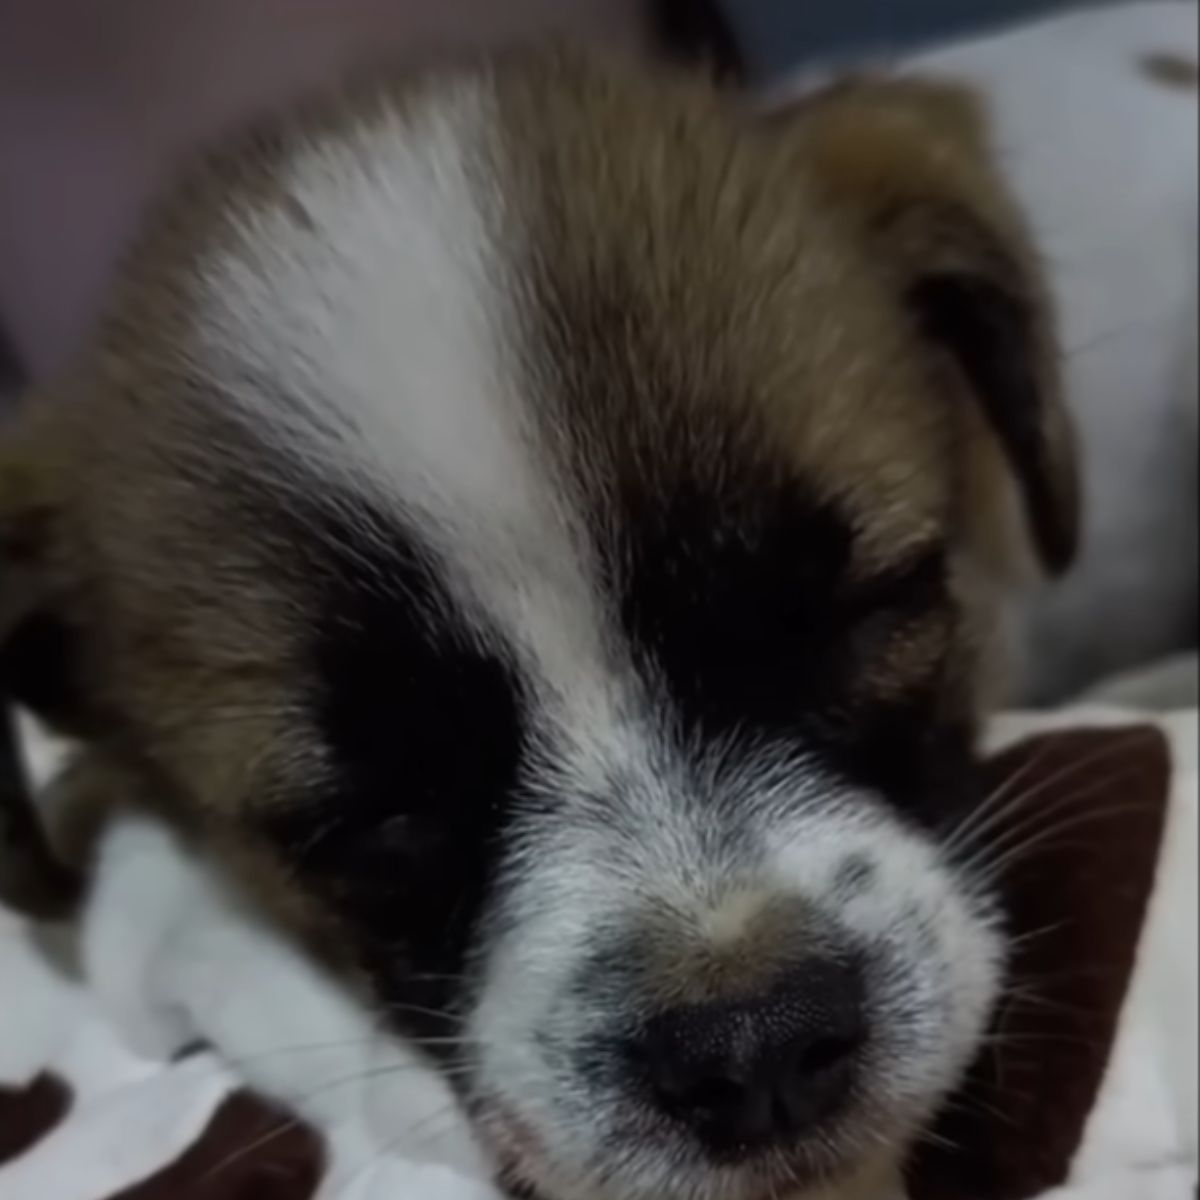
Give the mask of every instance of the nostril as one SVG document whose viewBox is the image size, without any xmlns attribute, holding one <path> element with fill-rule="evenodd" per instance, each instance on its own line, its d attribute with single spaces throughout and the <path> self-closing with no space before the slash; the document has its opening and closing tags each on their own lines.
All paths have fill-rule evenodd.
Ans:
<svg viewBox="0 0 1200 1200">
<path fill-rule="evenodd" d="M 853 1086 L 854 1070 L 867 1036 L 861 979 L 855 969 L 823 960 L 793 972 L 766 992 L 746 999 L 667 1011 L 654 1018 L 629 1045 L 630 1062 L 659 1111 L 688 1124 L 712 1150 L 728 1152 L 777 1143 L 800 1136 L 826 1119 L 847 1100 Z"/>
<path fill-rule="evenodd" d="M 671 1093 L 663 1093 L 668 1100 L 678 1106 L 697 1112 L 715 1115 L 732 1109 L 743 1102 L 746 1089 L 744 1085 L 734 1080 L 716 1077 L 706 1077 L 685 1088 Z"/>
<path fill-rule="evenodd" d="M 838 1067 L 843 1066 L 857 1054 L 862 1044 L 862 1035 L 841 1035 L 822 1038 L 801 1050 L 796 1062 L 797 1071 L 802 1077 L 819 1075 Z"/>
</svg>

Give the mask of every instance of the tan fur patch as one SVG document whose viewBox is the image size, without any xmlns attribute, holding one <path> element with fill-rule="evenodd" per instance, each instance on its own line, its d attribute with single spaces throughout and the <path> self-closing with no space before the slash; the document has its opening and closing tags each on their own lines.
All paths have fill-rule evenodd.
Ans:
<svg viewBox="0 0 1200 1200">
<path fill-rule="evenodd" d="M 723 897 L 722 907 L 698 918 L 691 937 L 681 938 L 676 917 L 665 919 L 660 932 L 651 921 L 647 931 L 649 957 L 643 965 L 644 984 L 651 988 L 654 1006 L 664 1009 L 733 1000 L 739 997 L 756 995 L 776 981 L 781 971 L 814 949 L 806 941 L 806 915 L 794 901 L 780 901 L 778 896 L 746 892 Z"/>
<path fill-rule="evenodd" d="M 572 326 L 586 337 L 554 349 L 593 358 L 596 384 L 571 412 L 571 435 L 589 447 L 608 443 L 616 463 L 661 460 L 672 438 L 693 458 L 714 463 L 730 451 L 721 439 L 749 438 L 764 467 L 801 475 L 848 509 L 860 528 L 864 570 L 892 561 L 942 532 L 950 499 L 947 465 L 953 458 L 954 420 L 924 389 L 924 366 L 878 270 L 856 232 L 814 194 L 814 176 L 803 143 L 770 127 L 761 129 L 699 82 L 667 85 L 639 73 L 604 70 L 569 57 L 544 60 L 540 71 L 516 73 L 501 79 L 507 155 L 529 200 L 516 209 L 525 247 L 539 267 L 538 304 L 557 324 L 547 336 L 565 338 Z"/>
</svg>

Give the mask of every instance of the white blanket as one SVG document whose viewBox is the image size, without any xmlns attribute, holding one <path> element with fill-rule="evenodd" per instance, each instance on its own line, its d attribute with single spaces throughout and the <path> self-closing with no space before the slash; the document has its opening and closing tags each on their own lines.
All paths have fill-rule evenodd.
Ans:
<svg viewBox="0 0 1200 1200">
<path fill-rule="evenodd" d="M 19 1087 L 46 1071 L 65 1081 L 75 1094 L 68 1117 L 29 1151 L 0 1168 L 0 1200 L 99 1200 L 163 1169 L 198 1139 L 224 1100 L 245 1085 L 286 1104 L 326 1137 L 329 1152 L 318 1200 L 491 1200 L 466 1126 L 455 1116 L 438 1079 L 385 1049 L 356 1008 L 303 958 L 222 898 L 205 872 L 181 853 L 163 829 L 130 820 L 111 833 L 83 935 L 83 982 L 74 982 L 47 961 L 45 934 L 0 911 L 0 1087 Z M 1109 1071 L 1068 1187 L 1052 1200 L 1193 1200 L 1197 1174 L 1197 835 L 1197 712 L 1188 710 L 1156 719 L 1171 740 L 1174 768 L 1167 835 L 1139 955 Z M 1048 727 L 1124 723 L 1145 715 L 1088 709 L 1052 716 L 1011 716 L 996 723 L 991 742 L 997 747 Z M 173 1062 L 169 1055 L 198 1036 L 220 1049 Z M 413 1132 L 403 1147 L 387 1140 L 398 1126 Z"/>
</svg>

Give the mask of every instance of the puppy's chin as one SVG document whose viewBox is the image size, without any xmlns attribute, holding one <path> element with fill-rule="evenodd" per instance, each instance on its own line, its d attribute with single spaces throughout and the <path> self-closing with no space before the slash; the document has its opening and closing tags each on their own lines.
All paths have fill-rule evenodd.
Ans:
<svg viewBox="0 0 1200 1200">
<path fill-rule="evenodd" d="M 657 1200 L 679 1197 L 733 1200 L 853 1200 L 860 1196 L 881 1200 L 879 1181 L 898 1175 L 913 1130 L 894 1127 L 891 1139 L 877 1128 L 870 1138 L 858 1123 L 848 1123 L 845 1130 L 830 1129 L 792 1148 L 772 1148 L 738 1157 L 736 1162 L 715 1163 L 687 1143 L 685 1132 L 660 1120 L 630 1121 L 625 1135 L 609 1137 L 588 1170 L 562 1161 L 561 1148 L 541 1135 L 535 1123 L 500 1101 L 473 1104 L 470 1114 L 481 1145 L 495 1166 L 501 1187 L 524 1200 Z"/>
<path fill-rule="evenodd" d="M 859 1161 L 855 1166 L 819 1171 L 775 1157 L 760 1164 L 753 1172 L 745 1172 L 742 1179 L 714 1179 L 690 1185 L 681 1180 L 689 1197 L 718 1197 L 722 1200 L 904 1200 L 901 1172 L 902 1153 L 898 1150 L 878 1150 L 868 1166 Z M 588 1183 L 556 1168 L 546 1156 L 535 1135 L 525 1124 L 496 1110 L 480 1112 L 481 1134 L 498 1164 L 498 1187 L 514 1200 L 637 1200 L 667 1194 L 655 1189 L 636 1191 L 598 1179 Z"/>
<path fill-rule="evenodd" d="M 499 1187 L 518 1200 L 673 1200 L 677 1197 L 730 1200 L 886 1200 L 904 1195 L 897 1181 L 916 1129 L 895 1127 L 893 1139 L 877 1131 L 847 1129 L 843 1138 L 832 1135 L 818 1147 L 811 1142 L 793 1151 L 766 1150 L 732 1166 L 717 1166 L 672 1144 L 639 1147 L 634 1137 L 613 1139 L 592 1170 L 576 1170 L 560 1161 L 532 1123 L 498 1103 L 479 1103 L 473 1109 L 474 1126 L 481 1143 L 496 1168 Z"/>
</svg>

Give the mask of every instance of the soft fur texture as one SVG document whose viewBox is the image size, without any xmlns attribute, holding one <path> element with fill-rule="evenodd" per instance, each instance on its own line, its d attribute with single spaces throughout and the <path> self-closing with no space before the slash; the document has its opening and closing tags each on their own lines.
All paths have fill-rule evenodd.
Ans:
<svg viewBox="0 0 1200 1200">
<path fill-rule="evenodd" d="M 55 851 L 81 866 L 113 807 L 161 813 L 247 905 L 297 937 L 291 968 L 327 970 L 356 1001 L 333 1020 L 381 1022 L 392 1058 L 435 1063 L 511 1187 L 563 1200 L 763 1200 L 784 1186 L 877 1193 L 973 1057 L 999 991 L 1006 951 L 1001 909 L 987 861 L 949 836 L 982 787 L 973 747 L 1000 601 L 1031 557 L 1055 571 L 1070 561 L 1078 522 L 1070 428 L 1058 394 L 1054 332 L 1031 244 L 990 160 L 984 119 L 969 95 L 948 84 L 856 80 L 768 121 L 700 82 L 558 50 L 350 89 L 242 142 L 195 174 L 153 221 L 94 344 L 53 392 L 36 398 L 0 464 L 7 686 L 85 748 L 56 793 Z M 660 1063 L 664 1045 L 688 1067 L 684 1094 Z M 185 928 L 168 936 L 167 953 L 203 933 Z"/>
<path fill-rule="evenodd" d="M 444 1085 L 432 1070 L 395 1069 L 386 1044 L 311 963 L 242 909 L 206 868 L 157 822 L 124 817 L 108 832 L 82 934 L 83 986 L 46 963 L 46 944 L 61 952 L 61 937 L 36 932 L 0 910 L 0 971 L 16 995 L 0 1022 L 0 1193 L 8 1200 L 97 1200 L 117 1192 L 130 1200 L 228 1200 L 233 1195 L 289 1200 L 477 1200 L 494 1196 L 470 1155 L 471 1131 L 444 1101 Z M 1169 742 L 1150 736 L 1143 714 L 1088 708 L 1056 716 L 1011 716 L 993 724 L 989 742 L 1006 748 L 991 766 L 1011 803 L 993 835 L 1009 846 L 1022 831 L 1054 836 L 1025 838 L 1024 867 L 1008 876 L 1018 973 L 980 1060 L 986 1068 L 947 1106 L 947 1121 L 925 1147 L 926 1160 L 913 1176 L 909 1199 L 1040 1196 L 1049 1182 L 1070 1181 L 1049 1200 L 1190 1200 L 1196 1179 L 1196 713 L 1182 712 L 1154 719 Z M 1095 892 L 1087 880 L 1110 875 L 1113 853 L 1119 856 L 1125 887 Z M 411 1116 L 417 1105 L 430 1110 L 393 1145 L 394 1116 Z M 146 1047 L 148 1035 L 172 1060 L 134 1057 L 119 1042 Z M 29 736 L 38 778 L 49 768 L 43 739 Z M 1141 927 L 1122 916 L 1136 916 L 1151 888 Z M 1145 832 L 1160 831 L 1157 861 Z M 283 1112 L 246 1092 L 281 1100 Z"/>
</svg>

